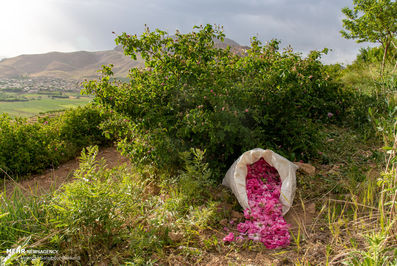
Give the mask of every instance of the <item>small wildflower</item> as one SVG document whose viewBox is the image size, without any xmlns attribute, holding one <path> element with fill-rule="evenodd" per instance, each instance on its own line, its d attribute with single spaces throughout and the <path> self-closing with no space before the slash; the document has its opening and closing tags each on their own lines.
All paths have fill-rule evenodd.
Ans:
<svg viewBox="0 0 397 266">
<path fill-rule="evenodd" d="M 232 232 L 230 233 L 225 237 L 223 239 L 224 242 L 230 242 L 234 241 L 234 235 Z"/>
<path fill-rule="evenodd" d="M 328 114 L 328 118 L 330 118 L 334 116 L 334 114 L 330 112 L 328 112 L 327 116 Z"/>
</svg>

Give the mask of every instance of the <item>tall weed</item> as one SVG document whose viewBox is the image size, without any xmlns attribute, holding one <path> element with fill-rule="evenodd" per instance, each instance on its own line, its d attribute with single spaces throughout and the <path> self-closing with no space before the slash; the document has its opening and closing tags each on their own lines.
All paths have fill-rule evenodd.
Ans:
<svg viewBox="0 0 397 266">
<path fill-rule="evenodd" d="M 145 214 L 144 209 L 145 204 L 144 197 L 145 182 L 136 178 L 127 168 L 105 169 L 106 162 L 102 160 L 98 162 L 95 158 L 99 148 L 95 146 L 82 151 L 80 167 L 75 173 L 74 182 L 66 184 L 55 194 L 48 207 L 52 223 L 55 228 L 62 230 L 58 243 L 63 251 L 81 254 L 85 260 L 95 261 L 106 260 L 110 250 L 115 249 L 125 248 L 125 241 L 131 241 L 127 247 L 133 249 L 140 245 L 146 239 L 143 228 L 140 224 Z M 151 240 L 147 240 L 144 248 L 149 248 Z M 99 254 L 97 250 L 106 251 Z M 85 254 L 89 254 L 89 258 Z"/>
<path fill-rule="evenodd" d="M 44 195 L 42 198 L 36 197 L 31 197 L 24 195 L 20 189 L 16 187 L 10 196 L 7 196 L 5 191 L 0 194 L 0 249 L 3 251 L 12 247 L 15 247 L 28 238 L 32 238 L 32 241 L 36 240 L 45 235 L 48 231 L 46 216 L 43 206 L 47 200 Z"/>
<path fill-rule="evenodd" d="M 396 169 L 397 158 L 396 154 L 397 148 L 397 136 L 394 132 L 394 143 L 392 147 L 384 147 L 388 152 L 388 157 L 386 167 L 380 176 L 375 180 L 367 180 L 365 183 L 361 192 L 352 192 L 351 201 L 346 201 L 344 205 L 334 204 L 328 205 L 329 209 L 328 216 L 330 229 L 333 239 L 333 245 L 336 252 L 330 262 L 332 264 L 343 263 L 349 265 L 395 265 L 397 261 L 397 207 L 396 203 L 397 189 L 397 174 Z"/>
</svg>

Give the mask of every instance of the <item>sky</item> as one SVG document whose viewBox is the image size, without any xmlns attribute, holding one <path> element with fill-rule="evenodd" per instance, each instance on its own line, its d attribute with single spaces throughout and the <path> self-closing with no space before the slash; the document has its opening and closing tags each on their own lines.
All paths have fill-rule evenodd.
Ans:
<svg viewBox="0 0 397 266">
<path fill-rule="evenodd" d="M 164 0 L 0 0 L 0 57 L 11 57 L 23 54 L 44 53 L 54 51 L 67 52 L 83 50 L 88 51 L 112 50 L 115 46 L 113 30 L 117 34 L 124 32 L 131 34 L 138 34 L 143 33 L 145 23 L 152 29 L 159 28 L 173 34 L 177 29 L 183 33 L 192 31 L 193 26 L 208 23 L 212 24 L 223 25 L 225 36 L 243 45 L 249 45 L 250 38 L 254 36 L 265 42 L 275 38 L 280 40 L 283 46 L 291 45 L 295 51 L 304 55 L 313 50 L 321 50 L 326 47 L 333 50 L 323 58 L 323 62 L 349 64 L 354 60 L 360 47 L 365 47 L 370 44 L 358 44 L 353 40 L 345 40 L 339 32 L 342 28 L 343 15 L 341 9 L 346 6 L 352 7 L 352 0 Z"/>
</svg>

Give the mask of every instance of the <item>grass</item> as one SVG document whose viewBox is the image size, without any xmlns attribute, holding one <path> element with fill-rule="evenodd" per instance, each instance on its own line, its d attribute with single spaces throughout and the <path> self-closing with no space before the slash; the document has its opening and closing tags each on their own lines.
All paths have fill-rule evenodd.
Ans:
<svg viewBox="0 0 397 266">
<path fill-rule="evenodd" d="M 377 140 L 365 139 L 355 132 L 345 128 L 330 127 L 326 131 L 328 138 L 321 158 L 313 163 L 320 169 L 314 181 L 307 176 L 299 176 L 300 192 L 298 188 L 298 198 L 302 198 L 306 201 L 316 201 L 317 206 L 321 206 L 317 221 L 306 229 L 309 233 L 304 242 L 295 244 L 301 249 L 301 254 L 296 262 L 301 265 L 315 265 L 321 263 L 328 265 L 397 265 L 397 222 L 395 201 L 396 197 L 397 175 L 395 170 L 397 139 L 394 135 L 394 145 L 388 148 L 388 154 L 381 150 L 382 143 Z M 315 258 L 314 249 L 322 255 L 323 259 Z"/>
<path fill-rule="evenodd" d="M 298 221 L 291 230 L 291 246 L 281 250 L 266 250 L 262 244 L 248 242 L 224 244 L 222 238 L 226 235 L 225 226 L 231 229 L 243 218 L 236 216 L 241 210 L 231 191 L 209 181 L 210 171 L 202 161 L 203 153 L 197 150 L 183 156 L 186 163 L 185 170 L 175 176 L 163 176 L 153 167 L 104 169 L 105 162 L 99 162 L 94 159 L 97 151 L 94 147 L 82 154 L 80 169 L 74 175 L 74 182 L 66 184 L 60 189 L 42 197 L 23 198 L 16 189 L 13 197 L 9 199 L 2 198 L 0 211 L 1 227 L 1 249 L 25 245 L 25 248 L 54 249 L 63 255 L 79 255 L 83 264 L 93 264 L 97 263 L 116 264 L 130 263 L 135 264 L 225 264 L 238 265 L 245 264 L 262 265 L 266 264 L 327 265 L 343 264 L 358 265 L 392 265 L 397 254 L 396 235 L 395 197 L 396 179 L 394 165 L 397 143 L 391 150 L 389 168 L 385 168 L 385 155 L 378 140 L 364 139 L 356 132 L 349 129 L 331 126 L 322 132 L 327 136 L 320 157 L 310 162 L 318 169 L 315 176 L 298 173 L 298 186 L 294 209 L 301 209 L 294 218 Z M 300 219 L 308 215 L 310 203 L 315 203 L 315 212 L 310 222 Z M 235 221 L 234 226 L 228 223 L 231 219 Z"/>
<path fill-rule="evenodd" d="M 36 115 L 40 113 L 45 113 L 51 111 L 63 110 L 86 104 L 92 99 L 88 97 L 72 98 L 57 98 L 53 99 L 43 95 L 41 99 L 31 100 L 23 102 L 0 102 L 0 113 L 8 113 L 12 116 L 30 117 Z"/>
<path fill-rule="evenodd" d="M 376 92 L 378 93 L 382 91 L 385 92 L 394 92 L 396 87 L 396 75 L 394 67 L 396 65 L 393 63 L 387 63 L 384 70 L 385 72 L 384 81 L 380 76 L 380 63 L 356 63 L 349 66 L 345 69 L 344 73 L 341 77 L 341 81 L 346 86 L 350 87 L 359 91 L 362 93 L 370 95 Z"/>
<path fill-rule="evenodd" d="M 18 187 L 16 187 L 10 196 L 6 197 L 6 191 L 0 194 L 0 265 L 11 265 L 13 261 L 17 260 L 20 256 L 20 254 L 7 254 L 6 250 L 16 245 L 24 249 L 28 244 L 32 248 L 36 245 L 41 245 L 40 241 L 45 240 L 48 236 L 47 222 L 45 219 L 45 211 L 42 207 L 44 202 L 48 199 L 48 195 L 41 197 L 28 197 L 24 195 Z M 20 259 L 19 264 L 24 263 Z M 32 265 L 40 265 L 33 262 Z"/>
</svg>

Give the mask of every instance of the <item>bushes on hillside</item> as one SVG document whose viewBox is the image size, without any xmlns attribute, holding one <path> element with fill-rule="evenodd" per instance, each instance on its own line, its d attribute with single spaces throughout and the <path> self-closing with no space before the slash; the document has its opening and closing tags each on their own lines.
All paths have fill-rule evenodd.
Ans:
<svg viewBox="0 0 397 266">
<path fill-rule="evenodd" d="M 0 116 L 0 168 L 4 171 L 0 171 L 0 176 L 4 176 L 5 172 L 10 176 L 29 174 L 50 167 L 54 167 L 78 154 L 83 147 L 94 144 L 101 144 L 107 141 L 98 126 L 101 122 L 109 117 L 109 114 L 101 114 L 101 110 L 97 107 L 93 106 L 87 106 L 69 110 L 60 116 L 51 118 L 47 117 L 40 118 L 38 122 L 30 123 L 27 119 L 19 118 L 14 119 L 5 114 Z"/>
<path fill-rule="evenodd" d="M 155 163 L 160 166 L 178 165 L 178 153 L 188 150 L 192 147 L 206 150 L 207 159 L 211 167 L 224 170 L 242 152 L 255 147 L 272 148 L 292 159 L 306 157 L 315 152 L 318 139 L 317 121 L 335 121 L 344 115 L 346 104 L 341 91 L 327 74 L 319 59 L 321 52 L 312 52 L 306 59 L 290 50 L 280 51 L 279 42 L 273 41 L 264 46 L 254 38 L 248 50 L 235 51 L 217 48 L 214 44 L 214 39 L 223 39 L 224 35 L 220 28 L 208 25 L 188 34 L 176 33 L 175 37 L 167 37 L 167 33 L 159 30 L 152 32 L 148 30 L 140 37 L 128 35 L 124 33 L 116 38 L 116 43 L 123 46 L 125 54 L 135 59 L 138 52 L 144 58 L 146 67 L 131 69 L 129 83 L 113 81 L 111 67 L 104 66 L 100 80 L 85 83 L 87 93 L 94 93 L 98 102 L 125 116 L 124 134 L 121 138 L 122 147 L 136 160 L 144 160 Z"/>
</svg>

